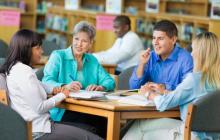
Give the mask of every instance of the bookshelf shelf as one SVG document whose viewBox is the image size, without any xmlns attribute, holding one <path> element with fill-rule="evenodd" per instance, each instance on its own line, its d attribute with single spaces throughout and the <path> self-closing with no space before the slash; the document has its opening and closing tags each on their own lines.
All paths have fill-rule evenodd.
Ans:
<svg viewBox="0 0 220 140">
<path fill-rule="evenodd" d="M 201 0 L 202 1 L 189 0 L 185 1 L 175 0 L 177 1 L 173 0 L 169 0 L 165 2 L 170 3 L 176 3 L 189 4 L 203 4 L 207 1 Z"/>
<path fill-rule="evenodd" d="M 183 0 L 185 1 L 176 0 L 170 1 L 172 0 L 166 0 L 162 1 L 162 0 L 160 2 L 163 7 L 161 11 L 159 12 L 168 13 L 173 13 L 180 14 L 193 15 L 204 16 L 208 16 L 210 4 L 208 0 Z M 198 9 L 202 9 L 203 10 L 198 10 Z"/>
<path fill-rule="evenodd" d="M 174 22 L 177 26 L 179 34 L 178 35 L 178 42 L 182 47 L 186 48 L 190 45 L 192 38 L 194 38 L 197 34 L 205 31 L 209 31 L 214 32 L 219 38 L 220 36 L 220 32 L 219 30 L 215 30 L 220 26 L 220 21 L 216 20 L 211 20 L 210 18 L 204 17 L 193 16 L 185 15 L 171 14 L 159 13 L 161 14 L 143 14 L 143 13 L 137 17 L 139 18 L 137 19 L 144 19 L 143 24 L 146 24 L 146 22 L 152 23 L 152 25 L 157 21 L 164 19 L 170 20 Z M 153 37 L 149 35 L 149 33 L 138 32 L 139 36 L 141 36 L 145 38 L 147 40 L 151 40 L 152 38 Z M 147 31 L 152 29 L 141 29 L 145 31 Z M 142 26 L 140 25 L 135 29 L 140 30 L 140 29 L 138 28 Z M 147 26 L 145 27 L 147 28 L 151 28 L 153 27 Z M 149 46 L 147 47 L 151 47 L 153 46 Z"/>
<path fill-rule="evenodd" d="M 220 25 L 220 21 L 211 19 L 207 17 L 199 16 L 185 15 L 160 13 L 160 14 L 140 12 L 138 15 L 134 16 L 127 14 L 125 14 L 131 17 L 134 21 L 134 23 L 132 23 L 132 26 L 138 34 L 142 39 L 145 45 L 146 46 L 150 47 L 152 38 L 152 32 L 154 24 L 158 21 L 164 19 L 171 20 L 177 25 L 179 33 L 178 36 L 178 42 L 182 47 L 187 48 L 191 43 L 192 38 L 196 35 L 201 32 L 207 31 L 211 31 L 215 33 L 220 37 L 220 31 L 216 30 Z M 48 15 L 52 15 L 57 16 L 64 17 L 68 19 L 67 30 L 64 32 L 62 32 L 47 28 L 45 32 L 52 33 L 62 35 L 66 37 L 68 42 L 65 44 L 71 44 L 72 40 L 72 31 L 75 24 L 82 20 L 86 20 L 96 25 L 96 16 L 101 14 L 102 15 L 109 15 L 109 14 L 97 12 L 91 12 L 80 10 L 71 11 L 60 8 L 59 9 L 55 8 L 52 8 L 48 9 Z M 114 40 L 114 38 L 113 31 L 111 35 L 104 34 L 106 33 L 103 31 L 102 35 L 97 35 L 96 39 L 96 43 L 94 46 L 93 50 L 98 50 L 100 51 L 106 49 L 100 42 L 104 43 L 105 44 L 112 44 Z M 105 37 L 109 39 L 111 41 L 107 42 L 102 41 Z"/>
<path fill-rule="evenodd" d="M 37 12 L 37 16 L 45 16 L 47 14 L 44 12 Z"/>
</svg>

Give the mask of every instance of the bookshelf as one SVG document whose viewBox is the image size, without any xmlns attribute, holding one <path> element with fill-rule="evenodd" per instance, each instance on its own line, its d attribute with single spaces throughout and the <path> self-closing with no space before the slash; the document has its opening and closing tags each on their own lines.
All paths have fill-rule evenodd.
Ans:
<svg viewBox="0 0 220 140">
<path fill-rule="evenodd" d="M 20 26 L 20 22 L 19 20 L 21 16 L 20 15 L 21 12 L 20 9 L 16 8 L 6 7 L 0 6 L 0 19 L 1 17 L 0 22 L 0 39 L 4 41 L 5 41 L 8 45 L 10 41 L 12 36 L 14 35 L 14 33 L 18 31 L 20 27 L 19 24 Z"/>
<path fill-rule="evenodd" d="M 210 5 L 209 0 L 161 0 L 160 3 L 161 9 L 160 7 L 160 12 L 165 13 L 171 13 L 178 14 L 191 15 L 204 16 L 208 16 L 209 14 L 209 9 Z M 198 10 L 201 9 L 203 10 Z"/>
<path fill-rule="evenodd" d="M 106 0 L 81 0 L 81 9 L 87 10 L 91 10 L 95 11 L 104 12 L 105 8 L 105 6 Z"/>
<path fill-rule="evenodd" d="M 37 1 L 35 0 L 1 0 L 0 6 L 2 6 L 16 8 L 20 9 L 21 13 L 21 27 L 19 28 L 34 29 L 35 29 L 36 24 L 36 20 L 35 13 Z M 22 6 L 21 4 L 22 2 Z"/>
<path fill-rule="evenodd" d="M 220 25 L 220 21 L 218 20 L 211 19 L 207 17 L 198 16 L 182 15 L 181 16 L 177 14 L 167 14 L 163 13 L 157 14 L 151 14 L 141 13 L 137 18 L 137 22 L 136 31 L 143 40 L 145 47 L 153 47 L 151 46 L 152 34 L 152 30 L 154 25 L 157 21 L 165 19 L 173 21 L 176 25 L 178 29 L 178 42 L 181 46 L 185 48 L 189 46 L 191 44 L 191 40 L 198 34 L 205 31 L 210 31 L 214 33 L 219 37 L 220 37 L 220 30 L 216 30 Z"/>
<path fill-rule="evenodd" d="M 97 21 L 97 17 L 102 16 L 106 16 L 105 18 L 107 19 L 112 18 L 112 21 L 116 15 L 103 13 L 103 12 L 90 11 L 86 10 L 67 10 L 61 7 L 52 7 L 54 8 L 49 8 L 46 17 L 46 39 L 55 41 L 60 47 L 67 47 L 67 46 L 72 44 L 72 32 L 75 25 L 77 23 L 82 20 L 85 20 L 91 23 L 95 26 L 96 26 Z M 113 44 L 115 40 L 115 34 L 114 34 L 112 29 L 99 29 L 97 27 L 96 32 L 96 38 L 91 51 L 94 52 L 105 50 L 111 47 Z M 135 16 L 130 15 L 131 23 L 131 30 L 135 31 L 136 25 L 136 20 Z M 112 25 L 108 25 L 109 27 L 107 28 L 112 28 Z"/>
<path fill-rule="evenodd" d="M 47 13 L 46 16 L 46 34 L 48 35 L 45 37 L 49 40 L 54 40 L 58 45 L 62 47 L 66 47 L 72 43 L 72 32 L 75 25 L 77 23 L 82 20 L 85 20 L 91 23 L 95 26 L 96 20 L 96 15 L 97 13 L 95 12 L 79 10 L 75 11 L 71 10 L 66 10 L 62 7 L 51 7 L 53 8 L 49 8 Z"/>
<path fill-rule="evenodd" d="M 64 0 L 37 0 L 36 14 L 36 24 L 34 30 L 35 28 L 37 32 L 43 36 L 44 36 L 46 32 L 45 31 L 45 19 L 48 7 L 55 7 L 60 6 L 64 7 Z"/>
<path fill-rule="evenodd" d="M 209 0 L 160 0 L 159 5 L 159 13 L 172 13 L 184 15 L 191 15 L 204 16 L 208 16 L 209 14 L 209 9 L 210 5 Z M 147 0 L 123 0 L 124 6 L 124 10 L 122 11 L 126 13 L 128 12 L 132 14 L 132 13 L 132 12 L 129 12 L 129 7 L 130 9 L 132 8 L 135 10 L 132 10 L 137 12 L 133 12 L 134 15 L 135 13 L 140 13 L 145 11 L 146 1 Z M 198 9 L 202 9 L 203 10 L 198 10 Z"/>
<path fill-rule="evenodd" d="M 138 34 L 142 39 L 143 42 L 146 47 L 151 47 L 152 33 L 153 28 L 155 23 L 160 20 L 165 19 L 173 21 L 177 25 L 179 33 L 178 36 L 178 42 L 181 46 L 185 48 L 189 46 L 193 37 L 197 34 L 201 32 L 208 31 L 214 32 L 220 38 L 220 30 L 216 30 L 220 25 L 220 21 L 201 16 L 182 15 L 176 14 L 167 14 L 163 13 L 157 14 L 141 12 L 138 15 L 134 16 L 126 14 L 131 18 L 132 24 L 132 30 L 138 33 Z M 66 10 L 63 8 L 49 8 L 47 16 L 59 17 L 67 20 L 66 24 L 59 24 L 67 27 L 63 28 L 54 29 L 51 25 L 46 27 L 47 34 L 56 34 L 66 39 L 66 47 L 72 43 L 72 33 L 74 25 L 81 20 L 87 20 L 95 25 L 96 25 L 96 19 L 97 15 L 107 15 L 112 16 L 109 14 L 98 12 L 82 10 Z M 95 51 L 100 51 L 105 50 L 111 47 L 115 39 L 115 34 L 111 31 L 101 31 L 97 30 L 96 40 L 92 51 L 97 52 Z M 50 24 L 50 20 L 47 19 L 47 23 Z M 60 29 L 65 29 L 61 31 Z"/>
<path fill-rule="evenodd" d="M 50 7 L 64 6 L 65 0 L 1 0 L 0 5 L 6 3 L 6 4 L 10 3 L 9 6 L 15 6 L 19 7 L 19 2 L 22 1 L 25 3 L 25 12 L 22 12 L 21 17 L 21 28 L 24 28 L 36 30 L 39 33 L 43 35 L 45 34 L 45 19 L 47 8 Z M 159 11 L 161 13 L 172 13 L 185 14 L 192 15 L 207 16 L 209 12 L 208 13 L 210 5 L 209 0 L 160 0 Z M 140 13 L 145 12 L 146 0 L 121 0 L 122 2 L 122 13 L 128 13 L 137 15 Z M 106 3 L 107 0 L 80 0 L 80 5 L 81 9 L 88 10 L 96 11 L 99 12 L 103 12 L 105 11 Z M 204 9 L 202 10 L 197 10 L 199 9 Z"/>
</svg>

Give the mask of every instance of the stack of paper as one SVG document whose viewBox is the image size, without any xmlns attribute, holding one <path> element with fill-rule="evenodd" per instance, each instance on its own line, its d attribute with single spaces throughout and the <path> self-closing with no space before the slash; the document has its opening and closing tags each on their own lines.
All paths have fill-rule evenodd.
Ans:
<svg viewBox="0 0 220 140">
<path fill-rule="evenodd" d="M 74 98 L 81 99 L 89 99 L 100 98 L 104 96 L 105 92 L 95 91 L 89 91 L 81 90 L 78 92 L 71 92 L 69 96 Z"/>
<path fill-rule="evenodd" d="M 125 96 L 127 97 L 122 97 L 122 98 L 118 100 L 118 102 L 123 103 L 129 104 L 142 106 L 146 106 L 153 105 L 153 101 L 148 100 L 146 96 L 139 94 L 133 94 L 135 95 Z"/>
</svg>

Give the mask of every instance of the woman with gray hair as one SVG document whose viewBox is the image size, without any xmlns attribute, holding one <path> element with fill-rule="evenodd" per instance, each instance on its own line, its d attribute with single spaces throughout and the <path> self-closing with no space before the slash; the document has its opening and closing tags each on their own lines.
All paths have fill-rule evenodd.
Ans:
<svg viewBox="0 0 220 140">
<path fill-rule="evenodd" d="M 55 87 L 60 86 L 65 87 L 73 91 L 78 91 L 82 89 L 90 91 L 109 91 L 114 90 L 115 86 L 115 82 L 111 77 L 104 69 L 93 55 L 88 53 L 91 48 L 94 41 L 95 35 L 95 28 L 89 23 L 85 21 L 82 21 L 75 25 L 73 33 L 73 42 L 71 46 L 66 49 L 62 50 L 57 50 L 52 53 L 47 64 L 44 69 L 44 76 L 41 82 L 52 85 Z M 54 121 L 64 121 L 77 122 L 82 121 L 86 124 L 91 120 L 90 116 L 88 121 L 86 118 L 84 122 L 82 116 L 75 112 L 66 111 L 62 109 L 55 108 L 51 110 L 50 109 L 51 117 Z M 89 115 L 85 115 L 83 117 L 85 118 Z M 64 118 L 62 118 L 64 114 Z"/>
</svg>

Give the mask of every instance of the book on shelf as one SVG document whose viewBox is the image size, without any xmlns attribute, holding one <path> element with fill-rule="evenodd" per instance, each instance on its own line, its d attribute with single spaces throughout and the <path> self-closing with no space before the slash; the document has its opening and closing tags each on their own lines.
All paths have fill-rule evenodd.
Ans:
<svg viewBox="0 0 220 140">
<path fill-rule="evenodd" d="M 68 24 L 69 20 L 65 17 L 63 17 L 56 15 L 51 14 L 47 14 L 46 19 L 46 27 L 49 29 L 60 31 L 65 32 L 67 32 L 68 28 Z"/>
<path fill-rule="evenodd" d="M 140 37 L 141 40 L 144 46 L 144 49 L 151 48 L 149 49 L 153 50 L 152 39 L 150 38 L 148 39 L 144 37 Z"/>
<path fill-rule="evenodd" d="M 48 40 L 56 43 L 61 49 L 65 49 L 66 48 L 68 44 L 67 43 L 67 39 L 64 35 L 60 35 L 55 33 L 47 33 L 46 38 L 46 40 Z"/>
<path fill-rule="evenodd" d="M 80 0 L 65 0 L 65 7 L 64 5 L 65 9 L 70 10 L 76 10 L 80 8 Z"/>
<path fill-rule="evenodd" d="M 158 13 L 159 11 L 159 0 L 146 0 L 146 7 L 145 5 L 146 9 L 145 7 L 146 12 L 154 13 Z"/>
<path fill-rule="evenodd" d="M 148 34 L 152 36 L 153 32 L 153 29 L 155 25 L 155 21 L 149 20 L 142 18 L 138 18 L 136 22 L 137 26 L 136 27 L 136 31 L 142 33 Z"/>
<path fill-rule="evenodd" d="M 201 33 L 209 31 L 208 30 L 208 29 L 201 27 L 196 27 L 194 28 L 195 30 L 195 34 L 197 35 Z"/>
<path fill-rule="evenodd" d="M 193 30 L 194 28 L 192 24 L 191 24 L 185 23 L 187 24 L 183 24 L 181 27 L 181 32 L 180 39 L 186 41 L 191 41 L 193 36 Z"/>
<path fill-rule="evenodd" d="M 126 8 L 125 9 L 125 13 L 132 14 L 133 15 L 137 15 L 138 11 L 138 8 L 134 6 L 130 6 Z"/>
<path fill-rule="evenodd" d="M 52 23 L 53 21 L 52 25 L 52 29 L 64 32 L 67 32 L 68 19 L 64 17 L 61 17 L 56 15 L 54 16 L 53 17 Z"/>
<path fill-rule="evenodd" d="M 37 4 L 37 13 L 41 14 L 45 14 L 47 11 L 47 2 L 45 1 L 43 1 Z"/>
<path fill-rule="evenodd" d="M 210 11 L 211 15 L 211 18 L 216 19 L 220 19 L 220 1 L 218 0 L 212 0 L 211 5 L 211 13 Z"/>
<path fill-rule="evenodd" d="M 122 0 L 106 0 L 106 13 L 117 14 L 121 14 L 122 10 Z"/>
<path fill-rule="evenodd" d="M 46 28 L 51 29 L 52 29 L 53 23 L 54 15 L 50 14 L 47 14 L 46 17 L 46 23 L 45 21 L 46 25 Z"/>
</svg>

